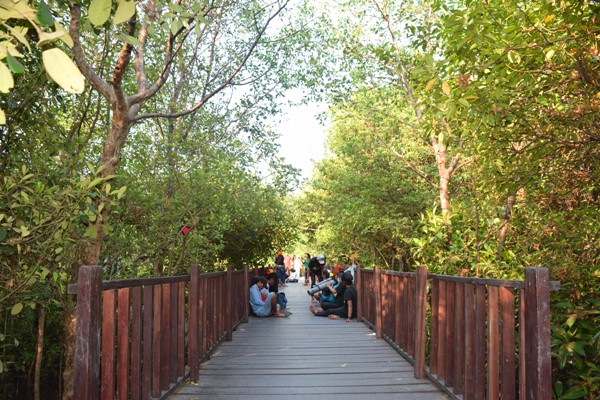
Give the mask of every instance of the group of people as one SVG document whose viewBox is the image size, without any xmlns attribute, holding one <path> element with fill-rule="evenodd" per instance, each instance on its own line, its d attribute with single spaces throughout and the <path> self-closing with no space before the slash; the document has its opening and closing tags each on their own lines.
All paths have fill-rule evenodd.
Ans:
<svg viewBox="0 0 600 400">
<path fill-rule="evenodd" d="M 303 264 L 305 276 L 305 285 L 308 285 L 309 277 L 312 288 L 326 278 L 333 277 L 337 279 L 327 283 L 322 291 L 313 297 L 313 302 L 318 303 L 310 306 L 309 310 L 316 316 L 324 316 L 333 319 L 345 318 L 348 323 L 356 317 L 357 307 L 357 293 L 353 284 L 354 278 L 351 269 L 344 271 L 340 263 L 331 271 L 326 268 L 326 258 L 322 253 L 313 258 L 306 252 Z M 259 317 L 266 317 L 271 316 L 284 317 L 290 314 L 284 311 L 287 307 L 287 300 L 284 293 L 278 291 L 278 285 L 284 285 L 290 275 L 286 275 L 287 267 L 282 252 L 278 252 L 275 258 L 275 269 L 266 268 L 265 276 L 258 276 L 254 277 L 250 291 L 250 304 L 255 315 Z M 300 268 L 294 264 L 294 273 L 299 274 Z M 299 260 L 295 256 L 292 260 Z"/>
<path fill-rule="evenodd" d="M 291 256 L 287 254 L 284 256 L 282 251 L 278 251 L 276 255 L 274 261 L 277 275 L 280 285 L 286 286 L 286 282 L 297 282 L 300 276 L 300 272 L 303 265 L 300 257 L 295 255 Z"/>
</svg>

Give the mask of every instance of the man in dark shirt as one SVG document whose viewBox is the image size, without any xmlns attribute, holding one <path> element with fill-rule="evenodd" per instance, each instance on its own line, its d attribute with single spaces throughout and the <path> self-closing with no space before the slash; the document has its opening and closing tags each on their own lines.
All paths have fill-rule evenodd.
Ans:
<svg viewBox="0 0 600 400">
<path fill-rule="evenodd" d="M 323 279 L 322 271 L 325 264 L 326 260 L 325 256 L 323 254 L 319 254 L 319 255 L 310 259 L 308 266 L 310 275 L 311 283 L 311 287 L 315 286 L 315 282 L 321 282 Z"/>
<path fill-rule="evenodd" d="M 310 311 L 317 316 L 327 316 L 332 319 L 346 318 L 346 322 L 351 322 L 352 318 L 356 317 L 357 313 L 357 293 L 355 288 L 353 285 L 353 276 L 349 273 L 343 273 L 342 280 L 346 286 L 344 293 L 344 302 L 343 307 L 317 310 L 311 304 Z"/>
</svg>

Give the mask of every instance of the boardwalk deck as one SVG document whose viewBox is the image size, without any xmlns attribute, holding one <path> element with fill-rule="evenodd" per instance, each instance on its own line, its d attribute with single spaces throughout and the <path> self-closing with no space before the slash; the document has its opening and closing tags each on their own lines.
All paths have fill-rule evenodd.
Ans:
<svg viewBox="0 0 600 400">
<path fill-rule="evenodd" d="M 199 382 L 182 385 L 170 395 L 169 400 L 220 399 L 230 400 L 275 399 L 279 400 L 324 399 L 339 397 L 345 400 L 364 399 L 440 400 L 448 398 L 428 380 L 415 380 L 412 366 L 383 340 L 375 338 L 375 333 L 362 323 L 348 322 L 313 316 L 308 309 L 310 302 L 305 286 L 300 283 L 292 283 L 283 289 L 288 297 L 289 307 L 293 314 L 286 318 L 250 318 L 249 323 L 240 325 L 233 335 L 233 341 L 222 343 L 213 354 L 211 359 L 202 365 Z"/>
</svg>

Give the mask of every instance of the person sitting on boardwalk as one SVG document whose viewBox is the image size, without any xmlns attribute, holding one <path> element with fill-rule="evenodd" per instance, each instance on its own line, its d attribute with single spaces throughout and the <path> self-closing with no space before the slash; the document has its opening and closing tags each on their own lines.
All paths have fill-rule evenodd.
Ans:
<svg viewBox="0 0 600 400">
<path fill-rule="evenodd" d="M 344 293 L 346 288 L 346 284 L 342 281 L 342 276 L 340 273 L 340 277 L 336 277 L 337 283 L 327 283 L 325 288 L 321 292 L 314 295 L 314 299 L 319 301 L 320 307 L 324 309 L 337 308 L 342 307 L 344 303 Z"/>
<path fill-rule="evenodd" d="M 352 317 L 356 317 L 357 303 L 357 293 L 355 288 L 352 284 L 353 280 L 352 274 L 346 273 L 342 274 L 342 281 L 346 287 L 343 297 L 343 304 L 341 307 L 324 309 L 317 310 L 312 304 L 309 309 L 315 316 L 326 316 L 332 319 L 346 318 L 346 322 L 351 322 Z"/>
<path fill-rule="evenodd" d="M 273 315 L 277 317 L 285 317 L 286 315 L 281 312 L 278 304 L 277 303 L 277 293 L 273 292 L 269 292 L 264 299 L 261 293 L 262 289 L 267 285 L 267 279 L 261 276 L 253 277 L 253 284 L 250 289 L 250 304 L 254 313 L 259 317 L 267 317 Z"/>
</svg>

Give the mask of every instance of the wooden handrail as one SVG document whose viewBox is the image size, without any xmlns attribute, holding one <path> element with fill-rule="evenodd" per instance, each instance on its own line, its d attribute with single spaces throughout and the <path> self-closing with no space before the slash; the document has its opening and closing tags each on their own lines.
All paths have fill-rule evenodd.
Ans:
<svg viewBox="0 0 600 400">
<path fill-rule="evenodd" d="M 75 358 L 76 399 L 84 400 L 109 399 L 141 399 L 160 398 L 189 376 L 193 381 L 197 381 L 200 361 L 207 358 L 221 340 L 231 340 L 234 328 L 241 322 L 248 320 L 248 289 L 249 275 L 247 267 L 242 271 L 234 271 L 230 266 L 227 271 L 201 274 L 197 265 L 192 265 L 190 275 L 171 277 L 159 277 L 101 282 L 101 266 L 80 266 L 77 285 L 69 285 L 69 293 L 77 294 L 77 314 Z"/>
<path fill-rule="evenodd" d="M 461 394 L 463 399 L 492 399 L 507 398 L 531 400 L 551 398 L 550 306 L 549 292 L 560 288 L 559 282 L 549 282 L 547 268 L 526 268 L 524 281 L 462 277 L 428 274 L 426 267 L 418 267 L 416 273 L 382 271 L 376 266 L 373 270 L 357 269 L 358 319 L 371 327 L 414 365 L 416 378 L 429 377 L 454 398 Z M 426 357 L 427 346 L 430 351 Z"/>
</svg>

